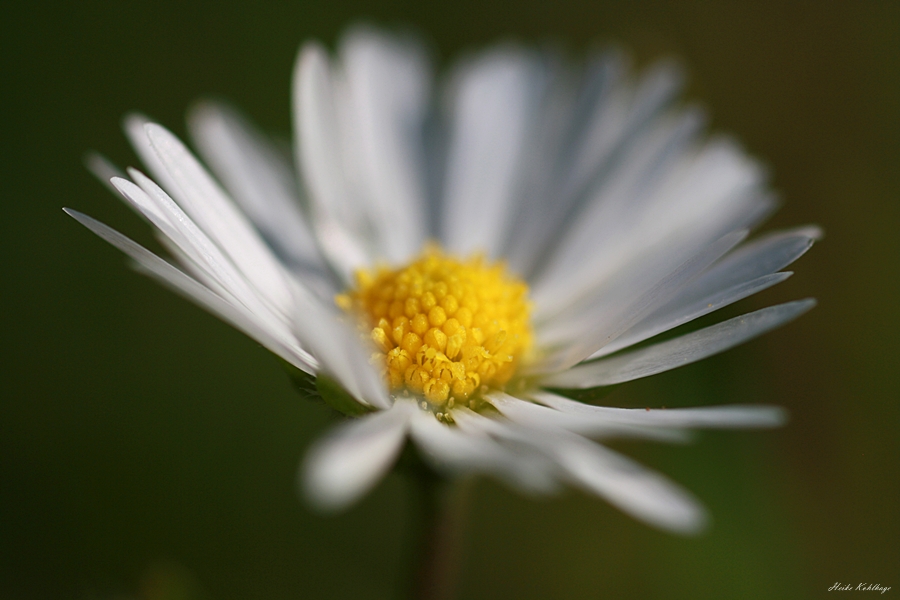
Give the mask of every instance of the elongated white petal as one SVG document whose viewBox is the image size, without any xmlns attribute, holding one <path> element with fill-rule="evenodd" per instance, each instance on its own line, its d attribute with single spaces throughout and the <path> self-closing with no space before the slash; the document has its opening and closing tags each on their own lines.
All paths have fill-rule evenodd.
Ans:
<svg viewBox="0 0 900 600">
<path fill-rule="evenodd" d="M 545 377 L 540 384 L 550 387 L 571 388 L 584 388 L 616 384 L 652 375 L 697 361 L 728 349 L 794 319 L 814 306 L 815 300 L 809 299 L 778 305 L 755 311 L 674 339 L 620 355 L 585 363 L 561 373 Z"/>
<path fill-rule="evenodd" d="M 115 192 L 126 200 L 126 204 L 146 220 L 153 224 L 165 235 L 179 235 L 174 232 L 177 222 L 173 222 L 170 215 L 136 186 L 134 182 L 124 177 L 112 177 L 109 182 Z"/>
<path fill-rule="evenodd" d="M 143 163 L 158 183 L 163 188 L 171 191 L 177 189 L 177 185 L 168 172 L 159 155 L 153 148 L 147 135 L 146 126 L 152 122 L 143 115 L 133 113 L 125 117 L 123 124 L 125 132 L 131 144 Z"/>
<path fill-rule="evenodd" d="M 166 198 L 161 189 L 152 187 L 152 183 L 135 171 L 134 176 L 151 190 L 159 194 L 156 210 L 161 206 L 171 208 L 170 220 L 183 228 L 178 230 L 162 217 L 148 210 L 147 214 L 161 230 L 185 252 L 194 264 L 198 265 L 238 302 L 240 306 L 267 334 L 247 332 L 266 346 L 272 346 L 268 338 L 274 336 L 284 346 L 301 355 L 305 361 L 327 371 L 358 401 L 379 408 L 389 408 L 390 402 L 383 381 L 368 360 L 368 356 L 356 333 L 340 322 L 335 310 L 326 308 L 319 300 L 298 284 L 294 286 L 293 294 L 294 318 L 288 321 L 281 320 L 256 298 L 237 273 L 230 269 L 228 261 L 217 254 L 217 248 L 206 240 L 202 233 L 190 227 L 191 221 L 182 213 L 177 213 L 177 206 L 172 202 L 165 203 Z M 151 202 L 147 194 L 131 182 L 115 179 L 114 183 L 128 198 L 134 198 L 137 205 L 143 207 Z M 124 241 L 110 238 L 115 232 L 104 230 L 104 238 L 125 250 Z M 155 264 L 147 268 L 154 273 L 160 270 Z M 99 234 L 100 223 L 91 227 Z M 222 310 L 215 310 L 216 314 L 222 315 Z M 283 351 L 272 349 L 282 356 Z"/>
<path fill-rule="evenodd" d="M 789 277 L 791 273 L 775 273 L 801 256 L 810 248 L 814 240 L 821 236 L 821 231 L 814 227 L 804 227 L 788 231 L 770 234 L 740 247 L 726 256 L 690 283 L 673 299 L 618 338 L 592 355 L 591 359 L 608 355 L 721 308 L 776 284 Z"/>
<path fill-rule="evenodd" d="M 678 264 L 728 232 L 752 226 L 772 202 L 759 190 L 765 174 L 732 144 L 722 140 L 709 142 L 697 152 L 685 147 L 685 126 L 677 123 L 646 132 L 646 139 L 634 140 L 633 156 L 625 156 L 620 163 L 623 173 L 612 173 L 591 201 L 576 216 L 571 230 L 562 236 L 560 246 L 552 255 L 533 288 L 537 321 L 560 313 L 589 293 L 602 287 L 623 287 L 618 279 L 636 270 L 645 271 L 667 267 L 667 260 Z M 647 256 L 654 258 L 648 265 Z"/>
<path fill-rule="evenodd" d="M 389 410 L 381 411 L 341 425 L 317 442 L 307 455 L 301 476 L 304 490 L 310 500 L 323 509 L 337 510 L 345 507 L 367 492 L 390 468 L 401 450 L 415 406 L 407 402 L 398 402 Z"/>
<path fill-rule="evenodd" d="M 589 360 L 606 356 L 715 311 L 781 282 L 791 276 L 792 272 L 782 272 L 763 276 L 689 303 L 669 303 L 649 317 L 641 321 L 621 336 L 589 357 Z"/>
<path fill-rule="evenodd" d="M 231 108 L 217 103 L 207 102 L 194 107 L 189 116 L 189 123 L 193 138 L 202 156 L 229 190 L 235 200 L 271 243 L 275 244 L 284 257 L 292 264 L 317 266 L 321 264 L 312 234 L 303 214 L 292 168 L 283 155 Z"/>
<path fill-rule="evenodd" d="M 746 237 L 747 231 L 738 231 L 727 235 L 704 248 L 668 273 L 657 279 L 658 275 L 635 273 L 624 289 L 612 289 L 592 299 L 594 305 L 585 307 L 572 317 L 559 319 L 537 328 L 538 341 L 543 346 L 560 346 L 559 350 L 553 352 L 531 367 L 533 372 L 550 372 L 561 371 L 575 365 L 612 341 L 648 314 L 669 300 L 687 283 Z"/>
<path fill-rule="evenodd" d="M 615 158 L 626 152 L 635 152 L 648 132 L 664 127 L 666 123 L 657 113 L 667 105 L 680 80 L 677 70 L 666 64 L 659 65 L 644 75 L 636 90 L 621 80 L 624 68 L 618 56 L 605 56 L 589 72 L 588 77 L 598 82 L 587 81 L 578 104 L 584 104 L 571 117 L 570 145 L 560 149 L 557 167 L 556 188 L 546 191 L 527 221 L 519 224 L 515 231 L 512 249 L 511 266 L 530 277 L 553 256 L 553 249 L 570 237 L 577 211 L 584 207 L 580 218 L 592 214 L 585 204 L 634 199 L 621 191 L 626 168 L 637 165 L 633 158 L 619 163 Z M 691 141 L 704 122 L 702 112 L 693 107 L 677 118 L 678 126 L 671 130 L 668 153 L 673 155 Z M 601 194 L 604 183 L 620 179 L 619 192 Z M 608 224 L 600 220 L 601 229 L 594 228 L 595 238 L 601 238 Z M 642 170 L 645 181 L 649 179 L 649 165 Z M 553 203 L 545 201 L 548 194 L 553 196 Z"/>
<path fill-rule="evenodd" d="M 219 232 L 219 245 L 229 251 L 229 260 L 216 259 L 217 245 L 207 244 L 198 250 L 196 244 L 204 239 L 202 232 L 185 230 L 181 237 L 167 229 L 164 222 L 157 223 L 173 240 L 186 239 L 181 249 L 213 266 L 221 268 L 215 273 L 223 285 L 249 307 L 258 318 L 270 321 L 280 319 L 262 300 L 269 302 L 282 313 L 282 323 L 317 357 L 319 365 L 332 375 L 358 400 L 379 408 L 388 408 L 390 404 L 384 385 L 371 365 L 357 336 L 339 321 L 336 312 L 327 308 L 303 286 L 287 277 L 274 257 L 262 243 L 250 226 L 234 209 L 229 200 L 176 139 L 158 126 L 145 125 L 148 137 L 169 175 L 182 188 L 189 188 L 192 193 L 181 192 L 182 198 L 206 223 L 207 229 Z M 169 220 L 180 225 L 190 225 L 192 220 L 178 213 L 175 203 L 167 200 L 163 191 L 137 173 L 132 174 L 157 200 L 156 210 L 167 209 Z M 252 265 L 247 260 L 255 255 L 262 273 L 248 273 Z M 219 220 L 208 211 L 212 208 L 222 209 L 225 218 Z M 241 286 L 243 277 L 251 281 L 252 289 Z M 241 269 L 239 274 L 228 270 L 232 262 Z M 124 182 L 118 182 L 137 197 L 139 195 Z M 280 297 L 282 284 L 289 295 L 286 299 Z M 267 276 L 266 265 L 271 267 Z"/>
<path fill-rule="evenodd" d="M 511 223 L 523 149 L 529 134 L 542 80 L 540 71 L 532 58 L 520 50 L 502 48 L 480 56 L 471 63 L 460 66 L 450 89 L 449 103 L 452 108 L 449 149 L 443 198 L 442 239 L 450 251 L 466 254 L 481 250 L 494 258 L 504 242 L 507 229 Z"/>
<path fill-rule="evenodd" d="M 368 28 L 356 28 L 345 35 L 340 45 L 340 56 L 345 83 L 347 119 L 354 125 L 346 134 L 349 143 L 353 145 L 359 168 L 358 191 L 378 228 L 379 244 L 388 260 L 395 262 L 406 260 L 419 251 L 426 238 L 427 226 L 425 195 L 423 134 L 430 96 L 430 69 L 422 50 L 417 44 L 381 35 Z"/>
<path fill-rule="evenodd" d="M 219 283 L 237 297 L 252 294 L 247 283 L 221 251 L 159 186 L 137 170 L 133 169 L 128 171 L 132 179 L 114 178 L 110 182 L 132 207 L 136 209 L 156 227 L 160 234 L 174 243 L 187 258 L 202 267 L 217 279 Z"/>
<path fill-rule="evenodd" d="M 771 233 L 740 246 L 717 263 L 688 286 L 683 296 L 676 299 L 676 302 L 688 302 L 696 298 L 771 274 L 789 265 L 803 255 L 822 234 L 818 227 L 807 226 L 786 231 Z"/>
<path fill-rule="evenodd" d="M 530 453 L 517 452 L 501 444 L 475 428 L 448 426 L 440 423 L 429 413 L 420 410 L 413 418 L 411 436 L 426 458 L 437 468 L 452 474 L 479 473 L 491 475 L 505 481 L 519 489 L 533 493 L 548 493 L 558 490 L 558 485 L 549 464 L 541 456 Z"/>
<path fill-rule="evenodd" d="M 685 432 L 672 429 L 651 422 L 639 423 L 634 420 L 605 418 L 604 414 L 590 413 L 578 413 L 563 411 L 516 398 L 500 392 L 493 392 L 486 397 L 504 416 L 516 423 L 537 429 L 557 430 L 561 429 L 575 433 L 600 439 L 615 437 L 632 437 L 671 442 L 683 442 L 688 440 Z"/>
<path fill-rule="evenodd" d="M 218 286 L 247 307 L 260 319 L 274 324 L 280 321 L 264 303 L 243 276 L 213 243 L 163 190 L 148 178 L 136 170 L 131 170 L 130 174 L 141 187 L 127 180 L 113 178 L 112 183 L 130 203 L 136 207 L 158 228 L 160 232 L 175 244 L 193 264 L 204 271 Z"/>
<path fill-rule="evenodd" d="M 605 61 L 600 66 L 602 75 L 611 80 L 600 91 L 593 107 L 583 121 L 578 121 L 582 128 L 579 134 L 579 143 L 573 151 L 573 158 L 568 185 L 576 189 L 582 188 L 592 179 L 596 177 L 615 150 L 634 138 L 640 130 L 655 125 L 658 113 L 672 102 L 673 98 L 683 85 L 683 73 L 678 65 L 670 61 L 661 61 L 648 68 L 640 77 L 633 90 L 629 84 L 621 82 L 621 57 L 611 54 L 612 63 Z"/>
<path fill-rule="evenodd" d="M 175 263 L 189 275 L 214 293 L 233 305 L 243 304 L 230 292 L 207 270 L 184 251 L 169 237 L 158 230 L 156 237 L 159 242 L 175 260 Z M 285 329 L 283 323 L 279 323 L 279 329 Z"/>
<path fill-rule="evenodd" d="M 528 394 L 534 400 L 544 405 L 577 418 L 594 419 L 616 424 L 623 424 L 650 427 L 695 428 L 766 428 L 779 427 L 787 421 L 786 411 L 781 407 L 754 405 L 740 405 L 662 409 L 630 409 L 590 405 L 544 391 L 533 391 Z"/>
<path fill-rule="evenodd" d="M 240 306 L 231 303 L 188 276 L 170 264 L 118 232 L 82 213 L 69 209 L 64 209 L 67 213 L 100 237 L 128 255 L 145 271 L 166 285 L 225 321 L 257 341 L 298 368 L 308 373 L 315 373 L 319 366 L 315 358 L 294 342 L 286 337 L 284 331 L 272 331 L 266 323 L 260 322 L 253 313 Z"/>
<path fill-rule="evenodd" d="M 156 124 L 148 123 L 144 127 L 148 139 L 169 177 L 175 184 L 171 194 L 204 232 L 226 253 L 234 264 L 253 285 L 285 313 L 290 311 L 290 292 L 286 274 L 280 263 L 243 214 L 181 142 L 166 129 Z"/>
<path fill-rule="evenodd" d="M 298 170 L 302 175 L 309 199 L 313 224 L 321 246 L 330 262 L 347 281 L 351 281 L 354 268 L 367 264 L 369 258 L 379 258 L 372 225 L 367 222 L 367 211 L 352 194 L 348 186 L 349 174 L 345 166 L 331 73 L 326 51 L 317 44 L 305 44 L 298 56 L 293 79 L 294 126 L 296 142 L 295 150 Z"/>
<path fill-rule="evenodd" d="M 696 499 L 683 489 L 664 477 L 617 453 L 576 436 L 560 437 L 542 442 L 548 452 L 552 453 L 560 466 L 568 475 L 572 482 L 588 491 L 603 497 L 624 512 L 638 519 L 661 528 L 684 534 L 694 534 L 703 529 L 707 521 L 706 512 Z"/>
<path fill-rule="evenodd" d="M 559 473 L 558 468 L 545 453 L 514 434 L 515 428 L 511 429 L 509 423 L 496 419 L 487 417 L 465 408 L 456 408 L 452 414 L 461 432 L 476 439 L 486 439 L 502 448 L 505 468 L 494 475 L 522 490 L 538 493 L 551 493 L 560 490 Z"/>
<path fill-rule="evenodd" d="M 533 428 L 520 424 L 513 425 L 468 412 L 463 409 L 458 419 L 460 426 L 479 427 L 506 443 L 538 451 L 555 464 L 564 479 L 590 492 L 603 497 L 628 514 L 656 526 L 682 533 L 694 533 L 703 527 L 706 519 L 702 507 L 686 492 L 663 477 L 600 445 L 561 429 Z"/>
<path fill-rule="evenodd" d="M 162 137 L 173 141 L 174 154 L 183 158 L 188 173 L 196 176 L 201 188 L 212 191 L 209 197 L 205 198 L 184 192 L 164 162 L 162 154 L 153 146 L 148 132 L 151 127 L 161 128 L 152 124 L 145 118 L 139 115 L 130 115 L 125 122 L 126 132 L 140 157 L 163 187 L 173 192 L 180 204 L 177 211 L 185 210 L 193 222 L 213 237 L 217 244 L 223 244 L 232 261 L 234 253 L 240 254 L 245 236 L 253 239 L 256 235 L 252 229 L 236 211 L 227 198 L 223 199 L 223 194 L 190 154 L 174 137 L 163 130 Z M 247 235 L 226 236 L 232 243 L 227 243 L 216 239 L 216 234 L 223 235 L 223 229 L 234 229 Z M 223 219 L 234 227 L 216 227 L 215 223 Z M 246 267 L 249 258 L 252 263 L 254 252 L 242 259 Z M 265 272 L 265 264 L 271 264 L 272 258 L 260 262 L 263 267 L 261 272 Z M 263 247 L 260 251 L 264 254 L 268 254 L 268 250 Z M 256 242 L 250 241 L 248 245 L 255 246 Z M 214 224 L 210 233 L 210 220 Z"/>
<path fill-rule="evenodd" d="M 294 303 L 297 311 L 292 322 L 294 330 L 301 341 L 319 361 L 322 369 L 331 375 L 358 401 L 380 409 L 387 409 L 392 405 L 384 382 L 370 361 L 371 351 L 360 338 L 357 331 L 342 322 L 335 309 L 326 306 L 305 289 L 297 286 L 294 291 Z"/>
</svg>

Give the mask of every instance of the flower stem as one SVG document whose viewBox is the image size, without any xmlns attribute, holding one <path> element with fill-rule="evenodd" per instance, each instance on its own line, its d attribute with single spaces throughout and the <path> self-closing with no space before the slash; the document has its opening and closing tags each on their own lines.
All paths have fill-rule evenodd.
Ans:
<svg viewBox="0 0 900 600">
<path fill-rule="evenodd" d="M 413 569 L 408 583 L 409 597 L 414 600 L 451 600 L 454 596 L 461 538 L 461 527 L 465 510 L 466 482 L 459 483 L 444 477 L 423 465 L 410 473 L 415 508 L 418 512 L 412 534 L 412 549 L 414 553 L 410 558 Z"/>
</svg>

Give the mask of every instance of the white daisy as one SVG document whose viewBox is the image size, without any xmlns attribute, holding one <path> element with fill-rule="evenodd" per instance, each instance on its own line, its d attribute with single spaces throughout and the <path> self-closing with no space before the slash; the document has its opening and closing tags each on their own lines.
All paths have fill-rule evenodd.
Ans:
<svg viewBox="0 0 900 600">
<path fill-rule="evenodd" d="M 745 242 L 746 235 L 775 208 L 762 169 L 727 138 L 702 138 L 703 117 L 698 109 L 672 106 L 681 81 L 676 67 L 663 62 L 633 78 L 618 53 L 600 54 L 575 69 L 548 53 L 503 45 L 466 58 L 435 86 L 428 60 L 417 43 L 358 28 L 345 36 L 334 59 L 314 42 L 301 48 L 294 76 L 295 164 L 226 106 L 205 103 L 190 114 L 189 125 L 197 149 L 213 174 L 170 132 L 138 115 L 126 119 L 126 131 L 151 176 L 131 168 L 124 174 L 96 156 L 90 166 L 152 225 L 175 262 L 166 261 L 92 218 L 68 209 L 70 215 L 133 258 L 138 267 L 249 335 L 301 372 L 316 378 L 320 393 L 345 412 L 363 415 L 338 427 L 316 445 L 305 461 L 305 488 L 318 505 L 335 508 L 356 500 L 388 472 L 408 437 L 435 469 L 449 474 L 488 473 L 530 492 L 549 493 L 565 485 L 579 486 L 652 525 L 681 532 L 696 531 L 705 520 L 701 506 L 678 486 L 598 443 L 618 436 L 681 441 L 691 428 L 774 427 L 785 421 L 778 407 L 745 406 L 656 410 L 614 408 L 583 404 L 565 396 L 666 371 L 725 350 L 801 315 L 814 301 L 787 302 L 653 344 L 651 338 L 785 280 L 791 274 L 779 271 L 807 250 L 820 233 L 814 226 L 779 232 Z"/>
</svg>

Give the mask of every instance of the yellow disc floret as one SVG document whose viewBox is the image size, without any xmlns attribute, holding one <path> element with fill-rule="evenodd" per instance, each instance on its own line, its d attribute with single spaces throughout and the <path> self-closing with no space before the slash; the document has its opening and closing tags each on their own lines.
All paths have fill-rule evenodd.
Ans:
<svg viewBox="0 0 900 600">
<path fill-rule="evenodd" d="M 399 269 L 379 268 L 373 271 L 361 270 L 356 273 L 357 288 L 337 297 L 336 302 L 344 309 L 359 314 L 379 351 L 374 358 L 384 366 L 385 377 L 392 390 L 406 389 L 425 398 L 434 406 L 452 408 L 455 404 L 472 402 L 487 390 L 501 388 L 513 377 L 518 363 L 532 346 L 528 285 L 508 274 L 503 263 L 489 263 L 479 255 L 462 260 L 445 255 L 438 247 L 430 246 L 412 263 Z"/>
</svg>

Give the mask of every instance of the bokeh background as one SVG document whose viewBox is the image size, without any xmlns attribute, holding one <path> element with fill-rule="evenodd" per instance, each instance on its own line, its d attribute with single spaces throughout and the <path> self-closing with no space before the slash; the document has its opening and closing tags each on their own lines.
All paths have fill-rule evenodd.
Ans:
<svg viewBox="0 0 900 600">
<path fill-rule="evenodd" d="M 227 97 L 266 130 L 289 136 L 289 76 L 299 42 L 313 36 L 331 45 L 345 26 L 356 21 L 418 29 L 432 44 L 438 64 L 500 39 L 559 43 L 576 58 L 597 44 L 616 43 L 631 49 L 638 66 L 665 54 L 682 57 L 690 72 L 687 97 L 709 107 L 714 130 L 731 132 L 771 167 L 773 184 L 786 202 L 767 228 L 818 222 L 828 236 L 796 264 L 794 278 L 736 306 L 729 315 L 808 295 L 819 298 L 819 307 L 791 325 L 701 364 L 624 386 L 606 399 L 611 405 L 672 406 L 761 401 L 789 407 L 793 421 L 779 431 L 706 433 L 688 448 L 622 443 L 618 448 L 673 477 L 704 500 L 714 517 L 713 529 L 699 538 L 680 538 L 656 531 L 579 492 L 541 501 L 522 497 L 491 481 L 476 481 L 466 533 L 459 591 L 462 598 L 816 598 L 834 583 L 879 583 L 900 594 L 898 359 L 900 222 L 900 4 L 893 2 L 516 1 L 300 0 L 294 2 L 124 1 L 6 1 L 0 7 L 2 158 L 2 357 L 0 367 L 0 599 L 173 599 L 390 598 L 401 573 L 409 510 L 406 481 L 393 475 L 357 506 L 336 517 L 320 517 L 298 500 L 293 483 L 300 455 L 333 419 L 325 407 L 300 401 L 276 361 L 255 343 L 125 267 L 124 257 L 61 213 L 61 205 L 79 208 L 152 246 L 149 230 L 90 176 L 80 163 L 85 150 L 99 149 L 122 165 L 136 162 L 118 127 L 122 114 L 138 108 L 184 135 L 183 110 L 199 96 Z"/>
</svg>

